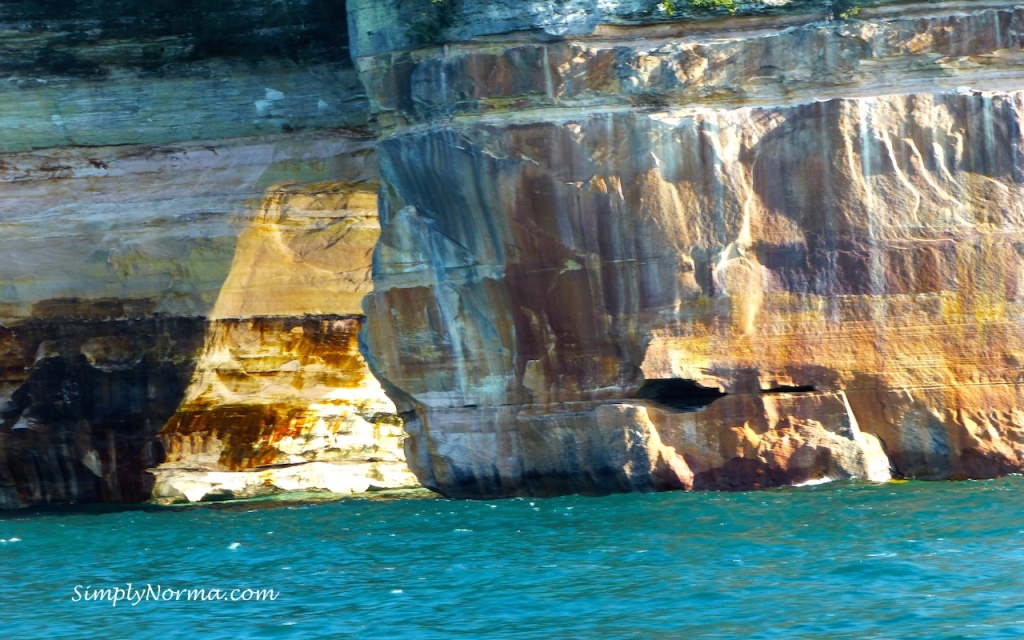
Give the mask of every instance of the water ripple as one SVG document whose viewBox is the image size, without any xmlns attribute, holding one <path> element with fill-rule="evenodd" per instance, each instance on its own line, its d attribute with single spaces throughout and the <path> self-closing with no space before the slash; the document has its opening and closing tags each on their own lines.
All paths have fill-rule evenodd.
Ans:
<svg viewBox="0 0 1024 640">
<path fill-rule="evenodd" d="M 134 637 L 141 628 L 153 637 L 226 638 L 781 638 L 962 638 L 1023 637 L 1024 513 L 1019 507 L 1024 478 L 1009 478 L 984 482 L 873 485 L 840 483 L 748 493 L 682 493 L 471 502 L 436 500 L 352 501 L 273 508 L 72 514 L 51 513 L 0 520 L 0 585 L 4 602 L 3 626 L 9 637 Z M 128 582 L 182 588 L 271 588 L 282 594 L 273 602 L 143 602 L 136 605 L 73 601 L 73 586 L 116 587 Z"/>
</svg>

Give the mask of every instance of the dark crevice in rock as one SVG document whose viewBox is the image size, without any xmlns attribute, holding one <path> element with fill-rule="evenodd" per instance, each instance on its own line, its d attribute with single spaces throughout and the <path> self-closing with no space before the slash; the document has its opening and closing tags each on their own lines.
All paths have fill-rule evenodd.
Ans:
<svg viewBox="0 0 1024 640">
<path fill-rule="evenodd" d="M 636 398 L 651 401 L 678 411 L 691 412 L 700 410 L 727 394 L 717 389 L 703 386 L 692 380 L 682 379 L 653 379 L 645 382 L 636 393 Z"/>
<path fill-rule="evenodd" d="M 817 391 L 816 387 L 812 385 L 803 385 L 799 386 L 787 385 L 782 385 L 761 391 L 761 395 L 771 395 L 795 393 L 813 393 Z"/>
</svg>

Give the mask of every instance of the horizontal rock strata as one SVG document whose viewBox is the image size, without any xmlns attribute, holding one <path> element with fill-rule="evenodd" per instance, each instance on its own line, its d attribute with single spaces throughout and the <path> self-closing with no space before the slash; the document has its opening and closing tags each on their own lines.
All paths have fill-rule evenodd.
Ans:
<svg viewBox="0 0 1024 640">
<path fill-rule="evenodd" d="M 155 498 L 168 501 L 251 497 L 295 490 L 323 490 L 338 493 L 360 493 L 368 490 L 419 486 L 404 461 L 402 422 L 357 350 L 361 317 L 307 316 L 303 318 L 260 318 L 214 321 L 207 331 L 204 350 L 186 397 L 159 435 L 167 458 L 156 470 Z"/>
<path fill-rule="evenodd" d="M 526 16 L 523 24 L 537 31 L 486 36 L 482 18 L 468 10 L 455 34 L 477 30 L 468 42 L 409 50 L 410 42 L 362 41 L 354 52 L 382 128 L 382 236 L 374 261 L 375 292 L 367 298 L 369 364 L 407 419 L 409 460 L 422 482 L 449 495 L 466 497 L 681 488 L 731 489 L 771 486 L 816 478 L 985 477 L 1022 470 L 1024 449 L 1020 377 L 1024 223 L 1021 42 L 1024 13 L 1010 2 L 894 3 L 863 10 L 860 20 L 825 22 L 817 15 L 734 17 L 713 21 L 571 29 L 560 34 Z M 353 1 L 354 25 L 380 21 L 383 9 Z"/>
<path fill-rule="evenodd" d="M 0 508 L 90 501 L 137 502 L 149 498 L 156 478 L 146 471 L 172 455 L 176 480 L 163 485 L 176 500 L 214 494 L 246 493 L 405 484 L 390 404 L 370 383 L 356 347 L 370 248 L 378 232 L 374 210 L 377 166 L 364 92 L 349 58 L 344 2 L 313 0 L 215 0 L 183 3 L 87 0 L 73 3 L 11 2 L 0 6 L 0 356 Z M 282 212 L 267 201 L 287 201 L 289 229 L 281 230 L 266 216 Z M 294 464 L 267 483 L 246 470 Z M 187 450 L 173 434 L 186 422 L 189 436 L 204 443 Z M 190 420 L 200 406 L 210 410 L 209 429 Z M 231 445 L 224 466 L 208 452 Z M 280 444 L 274 435 L 288 431 L 294 444 Z M 221 474 L 215 482 L 193 478 L 195 474 Z M 299 411 L 318 418 L 292 423 Z M 326 460 L 306 469 L 295 462 Z M 344 464 L 359 468 L 355 482 Z"/>
<path fill-rule="evenodd" d="M 212 140 L 292 131 L 358 126 L 366 122 L 365 98 L 349 61 L 347 33 L 336 26 L 344 23 L 345 3 L 325 0 L 214 0 L 174 2 L 167 0 L 79 0 L 71 4 L 52 0 L 16 0 L 0 6 L 0 88 L 5 98 L 0 104 L 0 153 L 27 149 L 130 144 L 156 144 L 186 140 Z"/>
</svg>

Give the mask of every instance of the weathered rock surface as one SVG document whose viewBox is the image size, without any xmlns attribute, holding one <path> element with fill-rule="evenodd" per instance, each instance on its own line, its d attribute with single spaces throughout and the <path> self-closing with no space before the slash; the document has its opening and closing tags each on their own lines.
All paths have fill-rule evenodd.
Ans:
<svg viewBox="0 0 1024 640">
<path fill-rule="evenodd" d="M 0 6 L 0 330 L 0 508 L 38 504 L 97 501 L 134 502 L 148 499 L 155 480 L 146 470 L 172 458 L 160 477 L 167 495 L 199 497 L 218 484 L 219 496 L 296 489 L 346 489 L 404 484 L 392 407 L 372 382 L 356 349 L 361 297 L 368 288 L 369 250 L 378 232 L 374 211 L 377 166 L 364 93 L 348 55 L 344 2 L 313 0 L 232 0 L 184 1 L 86 0 L 79 2 L 8 2 Z M 194 420 L 201 406 L 211 412 L 205 425 Z M 253 470 L 269 464 L 280 468 L 262 475 Z M 215 483 L 195 477 L 220 473 Z"/>
<path fill-rule="evenodd" d="M 823 22 L 820 1 L 742 3 L 740 15 L 671 14 L 648 0 L 485 1 L 351 0 L 348 13 L 356 71 L 349 62 L 343 3 L 325 0 L 91 1 L 9 2 L 0 8 L 0 334 L 0 507 L 83 501 L 202 500 L 299 490 L 360 491 L 413 483 L 399 450 L 405 418 L 405 454 L 424 485 L 461 497 L 673 489 L 746 489 L 828 478 L 988 477 L 1024 468 L 1021 319 L 1024 315 L 1024 214 L 1022 148 L 1024 10 L 1005 0 L 870 3 L 857 21 Z M 376 147 L 380 155 L 381 228 L 370 286 L 367 257 L 375 238 Z M 356 344 L 358 331 L 379 384 L 370 376 Z M 363 129 L 370 115 L 380 144 Z"/>
<path fill-rule="evenodd" d="M 271 314 L 285 318 L 336 313 L 330 293 L 342 295 L 346 315 L 360 314 L 359 301 L 370 281 L 358 269 L 368 270 L 370 248 L 377 231 L 375 215 L 368 221 L 376 170 L 372 141 L 361 133 L 326 131 L 167 144 L 61 148 L 0 154 L 5 170 L 0 206 L 0 318 L 8 345 L 0 359 L 4 373 L 0 391 L 4 420 L 0 440 L 8 464 L 0 474 L 5 497 L 0 506 L 99 500 L 136 502 L 148 497 L 145 469 L 163 461 L 163 450 L 153 440 L 184 395 L 202 349 L 210 318 L 224 318 L 215 307 L 226 284 L 222 308 L 238 319 Z M 335 220 L 320 219 L 324 211 L 310 214 L 311 239 L 295 250 L 309 261 L 294 268 L 295 283 L 287 281 L 294 255 L 269 253 L 231 273 L 238 237 L 260 227 L 261 203 L 283 181 L 299 194 L 310 184 L 307 199 L 321 198 L 328 177 L 362 183 L 359 221 L 330 237 Z M 131 363 L 114 377 L 93 366 L 77 343 L 92 338 L 92 331 L 111 332 L 120 341 L 103 348 Z M 332 277 L 345 282 L 362 277 L 359 287 L 323 286 Z M 329 297 L 327 302 L 302 303 L 303 293 Z M 82 480 L 83 469 L 94 471 L 101 479 L 88 478 L 101 490 Z M 347 263 L 344 257 L 353 238 L 359 238 Z M 80 397 L 69 410 L 65 392 Z M 47 434 L 29 438 L 23 427 Z M 116 437 L 118 446 L 96 444 Z M 104 416 L 112 411 L 119 417 L 113 423 Z M 90 400 L 96 386 L 103 397 Z"/>
<path fill-rule="evenodd" d="M 358 352 L 359 317 L 308 316 L 304 318 L 263 318 L 213 321 L 207 333 L 205 347 L 185 398 L 159 435 L 167 460 L 153 471 L 156 477 L 154 499 L 197 501 L 204 499 L 248 497 L 288 491 L 322 490 L 337 493 L 360 493 L 368 490 L 419 486 L 404 461 L 402 422 Z"/>
<path fill-rule="evenodd" d="M 153 479 L 144 473 L 146 467 L 159 463 L 163 456 L 156 437 L 166 420 L 174 413 L 188 385 L 206 322 L 202 318 L 169 317 L 51 317 L 30 318 L 0 327 L 0 504 L 0 508 L 75 502 L 138 502 L 149 498 Z"/>
<path fill-rule="evenodd" d="M 59 0 L 13 0 L 0 6 L 0 90 L 5 98 L 0 103 L 0 153 L 27 149 L 130 144 L 163 144 L 170 141 L 223 139 L 281 132 L 358 126 L 366 122 L 365 98 L 349 62 L 347 33 L 336 27 L 345 21 L 345 3 L 330 0 L 80 0 L 70 3 Z"/>
<path fill-rule="evenodd" d="M 461 497 L 682 488 L 753 488 L 823 477 L 986 477 L 1024 469 L 1024 419 L 1021 381 L 1024 266 L 1023 11 L 1010 2 L 897 3 L 864 10 L 859 21 L 827 22 L 808 14 L 652 25 L 600 26 L 625 1 L 559 3 L 583 11 L 576 27 L 558 30 L 538 18 L 537 3 L 500 4 L 524 31 L 503 36 L 469 0 L 452 31 L 473 39 L 409 51 L 410 41 L 367 36 L 398 4 L 352 1 L 355 56 L 381 126 L 382 236 L 374 260 L 374 292 L 366 300 L 369 363 L 406 419 L 410 465 L 427 486 Z"/>
<path fill-rule="evenodd" d="M 157 470 L 154 497 L 162 500 L 244 497 L 294 490 L 324 490 L 340 493 L 418 486 L 404 459 L 402 422 L 358 351 L 358 333 L 362 325 L 361 300 L 370 287 L 370 257 L 379 233 L 376 211 L 376 184 L 315 183 L 277 187 L 266 194 L 259 214 L 240 236 L 232 267 L 214 307 L 201 356 L 183 402 L 160 434 L 168 458 Z"/>
<path fill-rule="evenodd" d="M 185 142 L 155 146 L 66 147 L 0 155 L 4 168 L 0 174 L 0 253 L 7 258 L 0 263 L 0 320 L 94 313 L 84 308 L 104 300 L 124 311 L 95 311 L 113 317 L 159 314 L 194 317 L 209 315 L 230 269 L 239 230 L 257 214 L 266 190 L 283 181 L 313 183 L 328 179 L 352 182 L 376 179 L 372 140 L 344 132 L 312 132 L 300 134 Z"/>
</svg>

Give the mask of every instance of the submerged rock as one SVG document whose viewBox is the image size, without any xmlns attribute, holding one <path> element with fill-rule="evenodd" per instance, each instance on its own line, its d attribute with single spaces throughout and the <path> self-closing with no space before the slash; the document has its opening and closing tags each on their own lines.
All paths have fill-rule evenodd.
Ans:
<svg viewBox="0 0 1024 640">
<path fill-rule="evenodd" d="M 811 13 L 651 25 L 635 15 L 628 26 L 601 27 L 612 2 L 571 2 L 594 11 L 557 34 L 530 3 L 501 4 L 500 14 L 525 31 L 504 34 L 471 3 L 451 19 L 457 44 L 420 48 L 403 38 L 359 37 L 354 52 L 380 126 L 382 236 L 374 260 L 374 292 L 366 298 L 368 362 L 406 419 L 408 460 L 425 485 L 457 497 L 695 488 L 722 489 L 763 487 L 825 477 L 988 477 L 1024 468 L 1024 398 L 1020 384 L 1024 225 L 1022 11 L 1008 2 L 984 1 L 951 6 L 909 2 L 864 9 L 861 20 L 826 22 Z M 353 1 L 353 25 L 383 24 L 399 4 Z M 718 393 L 711 403 L 649 391 L 652 380 Z"/>
</svg>

